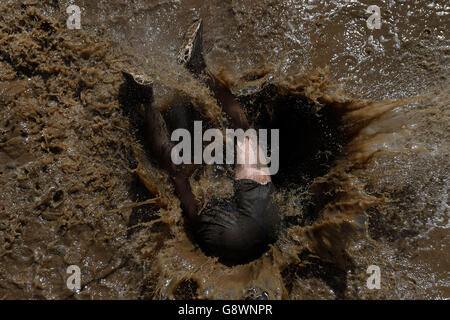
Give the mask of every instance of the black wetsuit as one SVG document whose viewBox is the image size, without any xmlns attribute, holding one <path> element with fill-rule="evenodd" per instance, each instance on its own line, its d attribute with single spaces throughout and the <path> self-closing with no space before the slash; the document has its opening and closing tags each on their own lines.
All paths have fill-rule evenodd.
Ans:
<svg viewBox="0 0 450 320">
<path fill-rule="evenodd" d="M 194 233 L 199 244 L 206 252 L 230 262 L 243 262 L 252 260 L 266 250 L 268 245 L 276 241 L 280 221 L 277 206 L 273 204 L 272 194 L 275 186 L 270 182 L 264 185 L 249 179 L 235 180 L 235 194 L 234 201 L 227 202 L 221 199 L 211 200 L 200 214 L 199 218 L 195 224 Z"/>
</svg>

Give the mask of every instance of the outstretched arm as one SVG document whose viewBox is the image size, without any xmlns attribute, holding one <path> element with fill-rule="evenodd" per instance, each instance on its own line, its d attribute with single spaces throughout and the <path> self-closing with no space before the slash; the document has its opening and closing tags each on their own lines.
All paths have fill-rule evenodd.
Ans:
<svg viewBox="0 0 450 320">
<path fill-rule="evenodd" d="M 174 184 L 176 193 L 181 202 L 182 208 L 190 221 L 195 221 L 198 217 L 197 213 L 199 206 L 199 202 L 195 197 L 191 189 L 188 177 L 182 170 L 181 166 L 176 166 L 171 159 L 171 152 L 173 145 L 169 138 L 169 134 L 163 118 L 159 110 L 150 104 L 145 106 L 145 113 L 147 129 L 146 134 L 151 151 L 154 155 L 159 166 L 163 169 L 167 171 Z"/>
</svg>

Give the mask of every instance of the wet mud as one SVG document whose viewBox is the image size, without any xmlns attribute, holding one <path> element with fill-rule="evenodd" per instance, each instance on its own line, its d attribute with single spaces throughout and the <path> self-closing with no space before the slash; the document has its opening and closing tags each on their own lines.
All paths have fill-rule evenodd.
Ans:
<svg viewBox="0 0 450 320">
<path fill-rule="evenodd" d="M 450 298 L 448 200 L 449 174 L 449 78 L 448 6 L 445 2 L 373 1 L 214 1 L 5 1 L 1 2 L 0 35 L 0 299 L 438 299 Z M 203 18 L 205 58 L 213 73 L 229 85 L 238 97 L 253 128 L 280 128 L 280 172 L 273 177 L 283 227 L 278 241 L 259 257 L 246 264 L 227 265 L 204 253 L 190 236 L 168 175 L 157 167 L 152 154 L 145 148 L 141 117 L 124 90 L 122 70 L 136 69 L 154 79 L 154 106 L 167 113 L 177 104 L 188 105 L 211 127 L 226 126 L 227 120 L 208 89 L 175 62 L 185 31 L 195 18 Z M 191 187 L 203 204 L 213 197 L 231 200 L 233 196 L 233 166 L 206 166 L 192 169 Z M 67 30 L 65 8 L 73 2 L 82 8 L 81 30 Z M 368 30 L 366 7 L 374 3 L 382 9 L 382 29 Z M 81 270 L 81 290 L 73 292 L 66 287 L 68 265 L 78 265 Z M 369 290 L 366 285 L 369 265 L 379 265 L 381 272 L 381 289 Z"/>
</svg>

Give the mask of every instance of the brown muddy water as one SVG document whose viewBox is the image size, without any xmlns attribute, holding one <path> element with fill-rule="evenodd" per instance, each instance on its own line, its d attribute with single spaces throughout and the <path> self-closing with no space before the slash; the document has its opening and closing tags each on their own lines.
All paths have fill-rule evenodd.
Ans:
<svg viewBox="0 0 450 320">
<path fill-rule="evenodd" d="M 0 299 L 197 299 L 450 299 L 449 166 L 449 4 L 445 1 L 394 0 L 346 1 L 242 0 L 28 1 L 1 0 L 0 27 Z M 272 178 L 277 188 L 276 199 L 282 215 L 283 229 L 279 240 L 261 257 L 245 265 L 228 266 L 204 254 L 187 236 L 180 207 L 167 174 L 157 168 L 141 143 L 140 124 L 129 110 L 120 70 L 134 68 L 155 78 L 155 106 L 165 110 L 175 103 L 189 103 L 207 119 L 221 118 L 220 108 L 205 87 L 175 63 L 186 29 L 199 17 L 204 20 L 204 48 L 208 66 L 234 89 L 255 128 L 280 128 L 280 172 Z M 202 167 L 190 179 L 196 196 L 204 202 L 213 196 L 232 197 L 232 167 Z M 81 30 L 68 30 L 66 9 L 71 3 L 81 7 Z M 73 293 L 66 285 L 68 265 L 81 267 L 81 289 Z M 380 6 L 382 29 L 368 29 L 368 5 Z M 366 284 L 370 264 L 381 268 L 381 288 L 370 290 Z"/>
</svg>

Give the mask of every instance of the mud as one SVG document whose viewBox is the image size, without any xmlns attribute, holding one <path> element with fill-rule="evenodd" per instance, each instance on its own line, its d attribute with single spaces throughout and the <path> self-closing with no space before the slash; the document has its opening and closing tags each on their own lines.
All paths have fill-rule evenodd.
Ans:
<svg viewBox="0 0 450 320">
<path fill-rule="evenodd" d="M 4 299 L 187 299 L 195 298 L 276 299 L 444 299 L 450 298 L 448 202 L 449 172 L 449 74 L 448 5 L 443 1 L 304 1 L 131 1 L 6 1 L 1 1 L 0 42 L 0 297 Z M 211 126 L 226 123 L 208 89 L 175 62 L 186 28 L 198 17 L 204 18 L 204 44 L 208 66 L 236 92 L 254 128 L 280 128 L 280 173 L 273 178 L 283 222 L 282 236 L 266 253 L 248 264 L 228 266 L 204 254 L 185 231 L 183 215 L 167 174 L 157 168 L 144 146 L 140 121 L 124 97 L 121 70 L 134 68 L 155 78 L 155 106 L 166 111 L 175 102 L 190 103 Z M 212 197 L 233 197 L 232 166 L 198 168 L 190 178 L 194 192 L 203 203 Z M 65 8 L 73 2 L 82 8 L 81 30 L 67 30 Z M 67 266 L 78 265 L 82 273 L 82 289 L 74 293 L 66 288 Z M 381 6 L 383 28 L 369 31 L 365 10 L 371 3 Z M 371 264 L 381 268 L 381 290 L 368 290 L 366 269 Z"/>
</svg>

